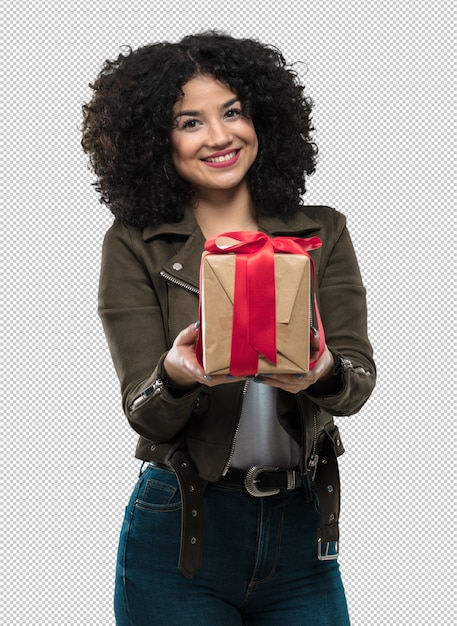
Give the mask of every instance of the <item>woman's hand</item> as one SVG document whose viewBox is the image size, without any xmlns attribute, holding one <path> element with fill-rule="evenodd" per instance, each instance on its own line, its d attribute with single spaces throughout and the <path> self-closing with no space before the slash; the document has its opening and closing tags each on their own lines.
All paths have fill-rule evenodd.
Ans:
<svg viewBox="0 0 457 626">
<path fill-rule="evenodd" d="M 209 386 L 214 386 L 231 382 L 235 382 L 245 379 L 242 377 L 227 377 L 226 375 L 208 376 L 198 362 L 196 356 L 196 343 L 198 335 L 198 322 L 187 327 L 179 333 L 174 342 L 164 361 L 164 367 L 167 378 L 178 387 L 183 388 L 190 388 L 196 385 L 197 383 Z"/>
<path fill-rule="evenodd" d="M 318 359 L 313 368 L 304 374 L 285 374 L 258 376 L 254 380 L 275 387 L 280 388 L 288 392 L 295 394 L 308 388 L 314 386 L 312 391 L 318 395 L 330 395 L 337 392 L 340 383 L 339 378 L 333 375 L 334 359 L 332 354 L 326 346 L 320 358 L 319 358 L 319 335 L 317 331 L 311 331 L 311 347 L 310 362 Z"/>
<path fill-rule="evenodd" d="M 222 375 L 208 376 L 197 361 L 195 348 L 198 335 L 198 323 L 189 326 L 179 333 L 174 342 L 164 361 L 164 367 L 167 378 L 178 387 L 183 389 L 190 388 L 198 384 L 203 384 L 211 387 L 247 379 L 247 378 Z M 326 345 L 322 356 L 318 358 L 319 346 L 319 337 L 317 332 L 311 332 L 311 361 L 318 359 L 315 366 L 308 372 L 302 375 L 286 374 L 268 375 L 252 377 L 255 381 L 279 388 L 294 394 L 314 386 L 312 391 L 318 395 L 328 395 L 338 392 L 339 378 L 333 375 L 334 358 Z"/>
</svg>

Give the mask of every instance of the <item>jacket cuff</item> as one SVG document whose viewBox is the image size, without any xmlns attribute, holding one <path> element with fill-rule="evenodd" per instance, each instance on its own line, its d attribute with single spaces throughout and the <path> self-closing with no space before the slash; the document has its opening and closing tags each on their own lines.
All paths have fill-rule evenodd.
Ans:
<svg viewBox="0 0 457 626">
<path fill-rule="evenodd" d="M 163 353 L 156 367 L 151 375 L 139 388 L 137 387 L 128 394 L 127 405 L 127 415 L 130 415 L 138 409 L 145 407 L 151 398 L 159 395 L 169 402 L 173 402 L 173 400 L 181 398 L 188 398 L 191 405 L 194 401 L 194 399 L 199 393 L 202 385 L 198 384 L 196 386 L 188 388 L 180 388 L 167 378 L 164 367 L 164 361 L 167 353 Z"/>
<path fill-rule="evenodd" d="M 164 363 L 167 353 L 167 352 L 162 355 L 159 361 L 155 370 L 156 379 L 161 380 L 166 391 L 171 394 L 173 398 L 180 398 L 185 396 L 192 392 L 199 390 L 202 385 L 199 383 L 189 387 L 179 387 L 172 381 L 168 377 L 165 370 Z"/>
<path fill-rule="evenodd" d="M 323 409 L 334 415 L 350 415 L 359 411 L 370 395 L 375 385 L 375 376 L 371 372 L 356 364 L 350 359 L 338 353 L 332 352 L 334 359 L 333 375 L 341 378 L 341 386 L 338 392 L 333 394 L 313 394 L 311 387 L 304 392 L 313 402 Z"/>
</svg>

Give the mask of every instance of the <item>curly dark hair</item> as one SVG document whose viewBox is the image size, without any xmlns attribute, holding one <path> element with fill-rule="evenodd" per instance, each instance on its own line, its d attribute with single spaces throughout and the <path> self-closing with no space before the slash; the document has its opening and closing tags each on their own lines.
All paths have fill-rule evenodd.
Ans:
<svg viewBox="0 0 457 626">
<path fill-rule="evenodd" d="M 305 190 L 305 177 L 314 171 L 318 148 L 310 138 L 312 101 L 306 96 L 294 70 L 286 62 L 280 51 L 251 39 L 238 39 L 222 33 L 213 31 L 184 37 L 179 43 L 162 42 L 141 47 L 134 51 L 130 48 L 113 61 L 107 60 L 91 88 L 95 91 L 90 102 L 83 106 L 83 149 L 89 156 L 91 166 L 97 177 L 95 187 L 118 220 L 138 226 L 164 222 L 176 222 L 183 218 L 184 207 L 195 199 L 196 190 L 175 171 L 167 138 L 174 124 L 172 110 L 175 103 L 183 94 L 182 87 L 191 79 L 199 75 L 209 75 L 229 86 L 240 99 L 244 115 L 252 119 L 257 135 L 259 148 L 257 157 L 248 174 L 250 192 L 258 212 L 265 215 L 281 214 L 285 217 L 291 216 L 302 202 L 301 197 Z"/>
</svg>

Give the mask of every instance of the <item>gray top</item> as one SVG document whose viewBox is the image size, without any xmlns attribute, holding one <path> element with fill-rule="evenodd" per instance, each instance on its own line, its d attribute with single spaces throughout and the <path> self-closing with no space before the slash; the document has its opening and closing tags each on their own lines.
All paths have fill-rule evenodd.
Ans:
<svg viewBox="0 0 457 626">
<path fill-rule="evenodd" d="M 284 469 L 299 466 L 300 452 L 299 446 L 281 426 L 276 415 L 276 399 L 277 389 L 263 384 L 250 382 L 247 387 L 243 405 L 239 427 L 236 439 L 234 454 L 230 465 L 235 468 L 246 469 L 256 465 L 274 466 Z"/>
</svg>

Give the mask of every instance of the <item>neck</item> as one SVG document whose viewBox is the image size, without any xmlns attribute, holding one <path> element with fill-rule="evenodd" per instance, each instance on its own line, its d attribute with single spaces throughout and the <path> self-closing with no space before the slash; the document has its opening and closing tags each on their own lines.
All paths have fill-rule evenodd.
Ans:
<svg viewBox="0 0 457 626">
<path fill-rule="evenodd" d="M 224 232 L 237 231 L 257 230 L 256 212 L 247 189 L 240 193 L 240 191 L 224 190 L 224 193 L 200 194 L 194 210 L 195 217 L 206 239 L 214 237 Z"/>
</svg>

